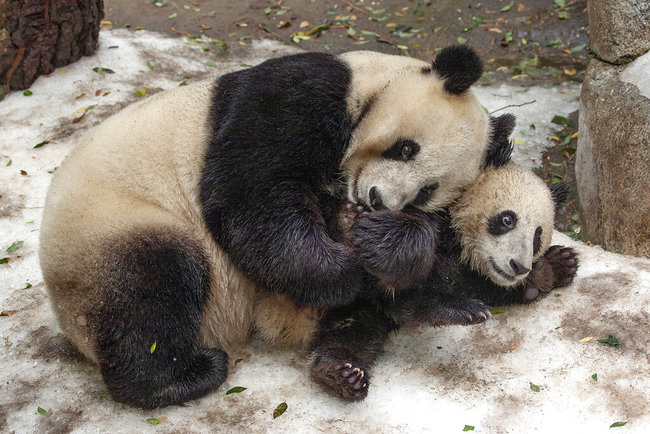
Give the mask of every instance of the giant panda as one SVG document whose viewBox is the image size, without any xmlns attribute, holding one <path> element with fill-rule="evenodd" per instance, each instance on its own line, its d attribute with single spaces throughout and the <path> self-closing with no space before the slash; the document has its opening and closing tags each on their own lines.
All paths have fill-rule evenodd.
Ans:
<svg viewBox="0 0 650 434">
<path fill-rule="evenodd" d="M 266 339 L 304 345 L 311 358 L 309 375 L 329 393 L 347 400 L 361 400 L 367 396 L 370 376 L 369 371 L 391 332 L 402 326 L 424 325 L 475 324 L 489 319 L 491 307 L 508 304 L 529 302 L 557 287 L 565 286 L 572 282 L 578 266 L 577 255 L 571 247 L 551 246 L 555 208 L 561 205 L 566 197 L 566 186 L 558 183 L 549 189 L 544 182 L 529 170 L 513 163 L 502 162 L 485 169 L 452 206 L 437 215 L 436 265 L 427 280 L 407 290 L 372 296 L 369 291 L 350 305 L 323 311 L 280 302 L 275 295 L 272 303 L 259 304 L 258 328 Z M 381 223 L 377 215 L 392 211 L 362 212 L 351 213 L 357 221 L 348 231 L 364 231 Z M 376 291 L 391 290 L 379 279 L 374 282 Z M 350 217 L 350 212 L 343 212 L 344 217 Z"/>
<path fill-rule="evenodd" d="M 161 93 L 128 107 L 89 131 L 55 172 L 44 207 L 39 256 L 45 282 L 60 327 L 84 355 L 97 363 L 109 392 L 116 401 L 147 408 L 181 403 L 202 396 L 220 385 L 227 376 L 227 352 L 246 342 L 254 326 L 254 313 L 259 294 L 280 294 L 291 302 L 320 309 L 346 305 L 366 290 L 364 265 L 351 248 L 329 236 L 329 228 L 342 197 L 373 208 L 396 210 L 412 206 L 426 213 L 444 207 L 475 179 L 484 163 L 499 152 L 500 123 L 491 121 L 469 89 L 482 75 L 482 64 L 476 53 L 463 45 L 444 48 L 431 63 L 410 58 L 362 51 L 342 54 L 305 53 L 268 60 L 254 67 Z M 413 259 L 416 279 L 428 275 L 428 255 Z M 390 224 L 401 225 L 402 215 L 387 215 Z M 381 270 L 388 279 L 395 269 Z"/>
</svg>

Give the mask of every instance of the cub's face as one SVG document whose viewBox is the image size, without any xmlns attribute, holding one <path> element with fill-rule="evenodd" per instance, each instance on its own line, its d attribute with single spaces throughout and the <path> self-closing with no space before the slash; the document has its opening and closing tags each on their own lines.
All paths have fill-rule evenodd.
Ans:
<svg viewBox="0 0 650 434">
<path fill-rule="evenodd" d="M 456 58 L 468 55 L 469 68 L 476 67 L 472 62 L 477 62 L 480 70 L 480 61 L 461 49 L 461 53 L 441 53 L 433 64 L 403 57 L 364 52 L 348 53 L 342 56 L 353 72 L 349 103 L 350 111 L 358 120 L 342 165 L 347 180 L 348 200 L 362 203 L 375 210 L 385 208 L 397 210 L 410 205 L 426 211 L 434 211 L 447 205 L 460 195 L 461 191 L 476 178 L 485 160 L 490 138 L 490 120 L 468 88 L 482 73 L 477 71 L 474 77 L 456 77 L 446 64 L 438 65 L 441 55 L 443 63 L 446 56 L 452 55 Z M 458 84 L 459 79 L 464 85 L 460 90 L 450 85 Z"/>
<path fill-rule="evenodd" d="M 555 208 L 554 196 L 544 182 L 529 170 L 511 163 L 501 168 L 489 169 L 483 172 L 451 208 L 452 221 L 460 235 L 464 258 L 469 261 L 472 267 L 491 279 L 496 284 L 506 287 L 516 286 L 524 281 L 532 269 L 533 263 L 549 249 L 551 241 Z"/>
</svg>

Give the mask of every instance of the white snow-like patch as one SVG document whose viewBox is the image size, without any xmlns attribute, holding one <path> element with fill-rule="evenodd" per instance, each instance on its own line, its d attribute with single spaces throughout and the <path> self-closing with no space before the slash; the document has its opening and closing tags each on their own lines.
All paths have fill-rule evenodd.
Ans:
<svg viewBox="0 0 650 434">
<path fill-rule="evenodd" d="M 49 306 L 37 257 L 41 209 L 51 175 L 83 131 L 128 103 L 138 100 L 134 93 L 176 87 L 185 76 L 191 82 L 211 73 L 225 73 L 293 50 L 271 42 L 254 43 L 242 59 L 203 51 L 200 46 L 146 32 L 102 31 L 100 52 L 36 81 L 29 98 L 16 91 L 0 103 L 0 258 L 9 257 L 9 263 L 0 265 L 0 310 L 9 316 L 0 316 L 0 391 L 0 432 L 327 432 L 461 432 L 466 424 L 483 433 L 572 432 L 606 433 L 613 422 L 628 421 L 621 432 L 647 433 L 650 421 L 650 260 L 618 255 L 581 245 L 556 232 L 554 242 L 576 247 L 582 261 L 575 283 L 531 305 L 511 307 L 482 326 L 406 329 L 394 335 L 373 370 L 369 397 L 361 403 L 346 404 L 322 392 L 306 375 L 306 358 L 299 352 L 269 346 L 257 340 L 239 354 L 232 354 L 231 375 L 219 389 L 185 407 L 172 407 L 151 411 L 133 409 L 111 401 L 96 366 L 78 357 L 63 338 Z M 556 114 L 566 115 L 577 107 L 575 87 L 533 88 L 521 94 L 517 86 L 501 85 L 477 90 L 479 99 L 490 110 L 535 99 L 537 103 L 507 110 L 519 116 L 515 137 L 530 144 L 530 155 L 517 146 L 518 158 L 537 159 L 552 130 L 549 121 Z M 596 341 L 616 334 L 621 344 L 617 350 Z M 272 411 L 282 402 L 289 404 L 286 413 L 274 420 Z M 248 387 L 244 392 L 225 396 L 225 391 L 234 386 Z M 115 74 L 97 74 L 91 70 L 97 66 L 113 69 Z M 15 240 L 25 243 L 12 254 L 5 251 Z M 72 121 L 83 114 L 77 110 L 98 104 L 76 123 Z M 162 423 L 153 427 L 145 419 L 166 417 Z M 518 134 L 534 122 L 536 130 Z M 38 413 L 38 406 L 50 412 L 48 417 Z M 595 339 L 580 344 L 579 339 L 591 336 Z M 539 393 L 530 389 L 530 382 L 540 387 Z M 34 150 L 36 144 L 46 140 L 51 142 Z"/>
<path fill-rule="evenodd" d="M 650 51 L 627 65 L 619 77 L 620 80 L 624 82 L 634 84 L 639 89 L 639 93 L 649 99 L 650 99 Z"/>
<path fill-rule="evenodd" d="M 580 85 L 568 82 L 558 86 L 525 86 L 510 84 L 502 84 L 494 86 L 475 86 L 473 89 L 478 99 L 488 111 L 492 112 L 506 106 L 511 106 L 493 113 L 493 117 L 512 112 L 517 118 L 517 125 L 512 135 L 515 145 L 513 153 L 513 160 L 519 164 L 532 168 L 541 165 L 541 156 L 545 149 L 554 145 L 550 139 L 561 126 L 550 123 L 554 116 L 559 115 L 567 118 L 570 113 L 578 110 L 579 105 Z"/>
</svg>

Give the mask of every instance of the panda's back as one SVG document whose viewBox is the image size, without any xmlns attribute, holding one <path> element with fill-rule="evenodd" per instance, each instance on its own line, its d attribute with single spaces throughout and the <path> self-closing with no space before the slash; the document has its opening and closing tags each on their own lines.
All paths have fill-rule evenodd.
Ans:
<svg viewBox="0 0 650 434">
<path fill-rule="evenodd" d="M 213 278 L 213 291 L 230 292 L 228 288 L 230 282 L 247 288 L 236 288 L 238 295 L 224 298 L 242 306 L 231 314 L 226 313 L 232 306 L 220 304 L 213 295 L 205 311 L 211 311 L 214 321 L 233 322 L 238 326 L 223 328 L 241 336 L 218 336 L 220 327 L 210 326 L 210 320 L 205 320 L 209 333 L 206 340 L 213 344 L 217 341 L 240 341 L 247 332 L 244 317 L 252 308 L 252 285 L 234 269 L 228 274 L 222 270 L 234 268 L 223 252 L 214 242 L 203 221 L 198 195 L 198 189 L 209 132 L 207 122 L 215 80 L 209 80 L 158 94 L 121 111 L 88 132 L 81 140 L 55 173 L 46 201 L 41 232 L 40 262 L 54 310 L 63 329 L 84 354 L 94 359 L 92 338 L 86 327 L 93 305 L 106 297 L 105 283 L 116 270 L 111 270 L 110 258 L 128 254 L 128 249 L 136 249 L 142 234 L 171 242 L 194 243 L 201 247 L 210 264 Z"/>
</svg>

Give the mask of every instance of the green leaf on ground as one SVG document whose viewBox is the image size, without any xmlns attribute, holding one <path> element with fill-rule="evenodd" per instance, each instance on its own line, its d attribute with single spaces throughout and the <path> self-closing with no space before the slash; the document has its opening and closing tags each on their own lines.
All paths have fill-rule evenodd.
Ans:
<svg viewBox="0 0 650 434">
<path fill-rule="evenodd" d="M 622 427 L 623 426 L 627 424 L 627 421 L 623 422 L 616 422 L 611 425 L 610 424 L 610 428 Z"/>
<path fill-rule="evenodd" d="M 20 240 L 22 241 L 17 241 L 7 248 L 6 251 L 8 253 L 13 253 L 23 246 L 24 240 Z"/>
<path fill-rule="evenodd" d="M 278 405 L 275 409 L 273 413 L 273 419 L 274 419 L 280 416 L 287 410 L 288 406 L 286 402 L 282 402 L 282 403 Z"/>
<path fill-rule="evenodd" d="M 49 412 L 39 406 L 37 409 L 38 413 L 44 416 L 48 416 L 50 415 Z"/>
<path fill-rule="evenodd" d="M 607 339 L 602 339 L 598 340 L 598 342 L 604 344 L 617 348 L 619 348 L 619 342 L 616 336 L 614 335 L 609 335 Z"/>
<path fill-rule="evenodd" d="M 228 390 L 225 394 L 226 395 L 232 394 L 235 393 L 240 393 L 246 390 L 247 388 L 245 387 L 237 386 Z"/>
<path fill-rule="evenodd" d="M 475 427 L 470 425 L 465 425 L 462 431 L 464 432 L 469 431 L 474 431 Z"/>
<path fill-rule="evenodd" d="M 531 382 L 530 383 L 530 389 L 534 392 L 540 392 L 540 387 L 536 385 Z"/>
</svg>

